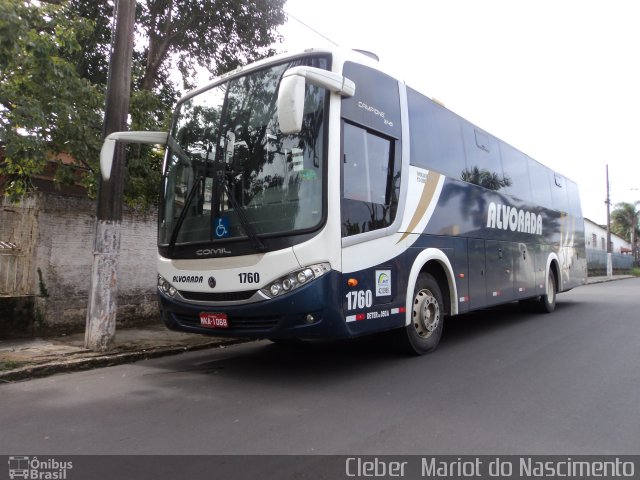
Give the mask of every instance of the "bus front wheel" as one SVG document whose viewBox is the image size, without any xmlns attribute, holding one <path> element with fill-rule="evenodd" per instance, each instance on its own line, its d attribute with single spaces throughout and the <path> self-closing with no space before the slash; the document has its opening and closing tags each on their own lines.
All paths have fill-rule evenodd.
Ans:
<svg viewBox="0 0 640 480">
<path fill-rule="evenodd" d="M 440 340 L 443 330 L 444 310 L 443 298 L 440 288 L 434 277 L 426 273 L 421 273 L 416 281 L 411 308 L 411 323 L 398 332 L 401 347 L 408 353 L 419 355 L 425 354 L 435 350 Z"/>
</svg>

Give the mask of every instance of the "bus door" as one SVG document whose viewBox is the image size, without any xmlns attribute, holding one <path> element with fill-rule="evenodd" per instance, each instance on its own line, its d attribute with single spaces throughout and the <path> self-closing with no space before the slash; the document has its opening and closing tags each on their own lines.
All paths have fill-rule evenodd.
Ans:
<svg viewBox="0 0 640 480">
<path fill-rule="evenodd" d="M 541 295 L 545 293 L 546 289 L 546 268 L 547 260 L 551 252 L 550 246 L 543 244 L 535 246 L 534 264 L 535 268 L 534 270 L 536 295 Z"/>
<path fill-rule="evenodd" d="M 469 290 L 469 309 L 475 309 L 485 307 L 486 285 L 485 245 L 485 241 L 480 239 L 468 239 L 468 256 L 469 270 L 468 274 Z"/>
<path fill-rule="evenodd" d="M 514 298 L 519 299 L 530 297 L 535 294 L 535 247 L 523 243 L 515 244 L 514 266 L 515 270 L 514 287 Z"/>
<path fill-rule="evenodd" d="M 514 299 L 514 264 L 512 244 L 509 242 L 488 240 L 485 242 L 486 264 L 486 304 L 490 305 L 508 302 Z"/>
</svg>

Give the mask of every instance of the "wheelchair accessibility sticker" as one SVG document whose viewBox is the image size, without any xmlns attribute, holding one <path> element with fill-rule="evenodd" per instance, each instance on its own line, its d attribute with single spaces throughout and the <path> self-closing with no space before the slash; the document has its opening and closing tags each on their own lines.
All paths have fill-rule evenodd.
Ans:
<svg viewBox="0 0 640 480">
<path fill-rule="evenodd" d="M 225 217 L 218 217 L 214 219 L 214 234 L 215 238 L 227 238 L 230 234 L 230 221 L 228 217 L 224 216 Z"/>
</svg>

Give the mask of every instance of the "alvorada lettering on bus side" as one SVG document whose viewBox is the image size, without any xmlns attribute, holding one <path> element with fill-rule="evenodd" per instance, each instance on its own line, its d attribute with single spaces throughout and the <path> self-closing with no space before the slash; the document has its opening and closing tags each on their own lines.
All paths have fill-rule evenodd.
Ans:
<svg viewBox="0 0 640 480">
<path fill-rule="evenodd" d="M 538 235 L 542 235 L 542 216 L 538 214 L 506 205 L 498 204 L 491 202 L 488 207 L 487 220 L 487 228 L 501 229 L 515 232 L 528 233 Z"/>
</svg>

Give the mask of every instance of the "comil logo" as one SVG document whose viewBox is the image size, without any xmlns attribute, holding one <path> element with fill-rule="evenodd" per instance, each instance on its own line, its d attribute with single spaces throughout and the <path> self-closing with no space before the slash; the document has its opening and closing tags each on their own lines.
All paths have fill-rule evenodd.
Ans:
<svg viewBox="0 0 640 480">
<path fill-rule="evenodd" d="M 68 461 L 60 461 L 52 458 L 42 459 L 38 459 L 38 457 L 18 456 L 10 456 L 8 460 L 9 476 L 10 480 L 19 479 L 46 480 L 65 480 L 69 478 L 66 473 L 73 468 L 72 462 Z"/>
</svg>

